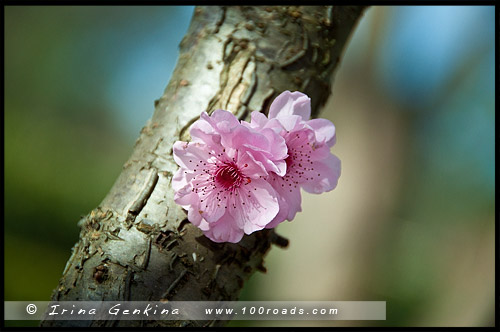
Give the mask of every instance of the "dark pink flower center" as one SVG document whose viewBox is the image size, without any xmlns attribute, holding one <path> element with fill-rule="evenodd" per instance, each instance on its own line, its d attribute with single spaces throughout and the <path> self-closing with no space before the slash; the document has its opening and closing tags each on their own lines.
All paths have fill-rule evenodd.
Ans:
<svg viewBox="0 0 500 332">
<path fill-rule="evenodd" d="M 238 187 L 243 183 L 248 181 L 246 176 L 242 174 L 237 166 L 234 162 L 224 163 L 219 165 L 214 174 L 216 184 L 226 189 L 230 189 Z"/>
</svg>

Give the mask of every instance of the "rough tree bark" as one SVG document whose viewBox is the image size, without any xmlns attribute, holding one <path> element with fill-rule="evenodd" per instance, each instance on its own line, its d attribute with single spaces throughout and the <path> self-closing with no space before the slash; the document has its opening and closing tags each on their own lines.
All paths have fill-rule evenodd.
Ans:
<svg viewBox="0 0 500 332">
<path fill-rule="evenodd" d="M 286 247 L 287 241 L 269 229 L 245 236 L 239 244 L 219 244 L 211 242 L 195 227 L 187 221 L 185 211 L 174 203 L 170 180 L 177 167 L 172 157 L 172 145 L 177 140 L 189 140 L 189 127 L 199 116 L 202 111 L 210 112 L 218 108 L 231 111 L 240 119 L 246 118 L 252 110 L 266 111 L 271 101 L 284 90 L 299 90 L 311 96 L 313 117 L 329 96 L 332 77 L 347 39 L 363 11 L 363 7 L 311 7 L 200 7 L 196 8 L 189 30 L 180 45 L 180 56 L 172 78 L 161 98 L 155 102 L 155 112 L 141 132 L 133 152 L 111 190 L 99 206 L 80 221 L 81 233 L 51 299 L 61 301 L 84 300 L 92 301 L 121 300 L 154 301 L 164 299 L 179 301 L 184 300 L 236 300 L 245 280 L 256 270 L 264 270 L 263 257 L 273 243 Z M 41 326 L 98 326 L 114 324 L 120 326 L 182 326 L 221 325 L 225 322 L 179 321 L 158 321 L 150 322 L 128 321 L 115 322 L 97 321 L 48 321 L 42 321 Z"/>
</svg>

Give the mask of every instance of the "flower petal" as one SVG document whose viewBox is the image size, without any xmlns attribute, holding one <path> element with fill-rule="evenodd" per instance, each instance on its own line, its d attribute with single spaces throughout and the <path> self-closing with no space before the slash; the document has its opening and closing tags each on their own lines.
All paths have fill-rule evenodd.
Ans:
<svg viewBox="0 0 500 332">
<path fill-rule="evenodd" d="M 295 216 L 296 213 L 301 211 L 301 200 L 300 185 L 294 184 L 288 176 L 282 177 L 275 176 L 270 182 L 273 187 L 280 198 L 286 201 L 287 205 L 287 209 L 285 219 L 292 220 Z"/>
<path fill-rule="evenodd" d="M 181 167 L 174 174 L 171 181 L 172 187 L 174 191 L 178 191 L 179 190 L 188 184 L 188 181 L 186 177 L 186 169 Z"/>
<path fill-rule="evenodd" d="M 218 143 L 226 147 L 232 147 L 236 146 L 231 144 L 231 140 L 233 132 L 241 127 L 242 127 L 240 123 L 236 117 L 231 113 L 227 111 L 218 109 L 213 112 L 210 117 L 206 112 L 202 113 L 200 121 L 204 121 L 210 125 L 213 129 L 214 133 L 220 135 L 221 141 Z"/>
<path fill-rule="evenodd" d="M 325 143 L 328 147 L 332 147 L 336 141 L 336 132 L 335 127 L 332 122 L 326 119 L 315 119 L 307 121 L 307 125 L 311 127 L 314 130 L 317 143 Z"/>
<path fill-rule="evenodd" d="M 203 228 L 208 229 L 206 226 L 207 225 L 206 221 L 204 221 L 200 213 L 199 212 L 198 204 L 194 205 L 189 206 L 188 211 L 188 220 L 196 226 L 203 230 Z"/>
<path fill-rule="evenodd" d="M 263 113 L 257 111 L 253 111 L 251 114 L 251 120 L 250 125 L 251 123 L 252 128 L 264 128 L 269 120 L 268 119 Z"/>
<path fill-rule="evenodd" d="M 274 228 L 282 222 L 286 220 L 287 219 L 288 211 L 288 204 L 284 198 L 282 197 L 278 197 L 279 207 L 279 211 L 278 213 L 269 224 L 266 225 L 265 228 L 270 229 Z"/>
<path fill-rule="evenodd" d="M 242 238 L 244 234 L 243 230 L 237 227 L 234 222 L 233 218 L 229 213 L 225 213 L 217 222 L 211 223 L 209 229 L 203 232 L 210 239 L 215 242 L 230 242 L 235 243 L 239 242 Z"/>
<path fill-rule="evenodd" d="M 221 141 L 221 135 L 213 128 L 211 124 L 204 119 L 200 118 L 200 119 L 196 121 L 191 125 L 190 130 L 190 135 L 193 142 L 201 142 L 205 144 L 216 151 L 219 152 Z M 208 114 L 203 111 L 202 116 L 205 114 L 208 118 Z"/>
<path fill-rule="evenodd" d="M 327 158 L 320 160 L 314 162 L 314 170 L 307 170 L 304 175 L 308 180 L 302 184 L 302 188 L 308 192 L 317 194 L 328 191 L 332 190 L 336 187 L 341 170 L 341 163 L 339 159 L 334 155 L 330 154 Z"/>
<path fill-rule="evenodd" d="M 188 170 L 193 170 L 201 164 L 206 163 L 211 156 L 208 152 L 210 151 L 204 143 L 197 142 L 193 142 L 189 143 L 180 141 L 176 141 L 173 146 L 173 155 L 175 162 L 181 166 L 181 168 L 184 168 Z"/>
<path fill-rule="evenodd" d="M 290 181 L 286 181 L 286 178 L 271 174 L 268 180 L 271 184 L 275 190 L 278 195 L 279 208 L 280 210 L 277 215 L 265 228 L 274 228 L 280 223 L 286 220 L 291 220 L 295 217 L 296 213 L 301 211 L 301 199 L 300 186 L 290 185 Z"/>
<path fill-rule="evenodd" d="M 267 171 L 283 172 L 283 167 L 282 162 L 287 155 L 287 148 L 284 139 L 272 130 L 270 129 L 264 129 L 258 132 L 242 126 L 235 131 L 232 142 L 234 146 L 240 146 L 240 153 L 242 150 L 251 154 L 253 160 L 262 165 L 263 165 L 265 171 L 264 174 L 255 174 L 258 175 L 267 175 Z"/>
<path fill-rule="evenodd" d="M 270 128 L 265 128 L 260 131 L 261 134 L 265 136 L 268 142 L 268 148 L 266 152 L 268 156 L 274 160 L 278 160 L 282 159 L 284 160 L 287 156 L 287 148 L 285 140 L 282 136 L 278 134 Z"/>
<path fill-rule="evenodd" d="M 311 112 L 310 98 L 306 95 L 300 92 L 296 91 L 296 92 L 285 91 L 279 95 L 272 103 L 269 110 L 269 118 L 275 118 L 292 115 L 298 115 L 305 121 L 309 120 Z"/>
<path fill-rule="evenodd" d="M 264 164 L 254 158 L 253 154 L 248 151 L 241 151 L 240 149 L 238 156 L 238 165 L 243 175 L 252 178 L 257 178 L 261 176 L 267 176 L 266 168 Z"/>
<path fill-rule="evenodd" d="M 228 111 L 220 109 L 216 109 L 209 118 L 207 115 L 202 117 L 211 123 L 214 128 L 223 128 L 230 131 L 234 128 L 239 127 L 240 123 L 236 116 L 232 113 Z"/>
<path fill-rule="evenodd" d="M 208 190 L 207 190 L 205 195 L 200 195 L 200 205 L 199 209 L 203 217 L 208 223 L 215 222 L 222 217 L 225 212 L 225 202 L 223 202 L 222 197 L 224 195 L 223 188 L 215 188 L 213 189 L 207 186 Z"/>
<path fill-rule="evenodd" d="M 296 115 L 289 115 L 287 116 L 280 116 L 279 118 L 275 118 L 277 119 L 285 130 L 289 132 L 291 131 L 298 130 L 304 126 L 304 122 L 300 116 Z"/>
<path fill-rule="evenodd" d="M 279 206 L 276 194 L 271 185 L 265 179 L 254 179 L 247 185 L 241 187 L 235 191 L 235 195 L 232 195 L 231 205 L 228 207 L 230 214 L 234 217 L 234 221 L 238 227 L 243 229 L 246 234 L 250 234 L 257 230 L 263 229 L 277 214 L 279 210 Z"/>
</svg>

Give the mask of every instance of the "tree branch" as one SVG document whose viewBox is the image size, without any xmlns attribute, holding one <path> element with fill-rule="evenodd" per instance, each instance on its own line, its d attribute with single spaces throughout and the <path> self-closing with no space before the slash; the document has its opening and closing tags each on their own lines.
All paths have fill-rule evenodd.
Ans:
<svg viewBox="0 0 500 332">
<path fill-rule="evenodd" d="M 299 90 L 311 96 L 314 116 L 330 95 L 330 83 L 346 41 L 362 11 L 362 7 L 258 7 L 197 7 L 189 29 L 180 46 L 180 56 L 172 78 L 162 97 L 155 102 L 155 113 L 141 132 L 131 156 L 113 187 L 100 205 L 79 222 L 81 229 L 79 242 L 75 245 L 52 299 L 61 301 L 82 300 L 132 300 L 153 301 L 164 299 L 179 301 L 186 300 L 236 300 L 245 281 L 256 270 L 264 270 L 263 258 L 273 243 L 286 247 L 287 241 L 271 230 L 264 230 L 245 237 L 239 244 L 215 243 L 206 238 L 200 230 L 187 221 L 186 212 L 173 201 L 174 193 L 170 183 L 177 166 L 172 157 L 172 144 L 178 140 L 189 140 L 189 127 L 199 116 L 202 111 L 212 111 L 218 108 L 229 110 L 242 120 L 253 110 L 266 111 L 271 101 L 284 90 Z M 106 326 L 113 323 L 104 321 L 67 321 L 45 320 L 41 326 Z M 156 321 L 147 323 L 151 326 L 199 326 L 210 323 L 201 321 Z M 145 322 L 135 321 L 120 321 L 117 326 L 138 326 Z M 216 326 L 224 323 L 215 321 Z"/>
</svg>

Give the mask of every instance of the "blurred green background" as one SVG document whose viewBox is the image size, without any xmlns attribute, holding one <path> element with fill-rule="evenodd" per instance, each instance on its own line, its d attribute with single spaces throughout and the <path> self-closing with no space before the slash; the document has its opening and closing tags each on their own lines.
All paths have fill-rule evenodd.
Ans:
<svg viewBox="0 0 500 332">
<path fill-rule="evenodd" d="M 302 210 L 293 222 L 280 225 L 277 231 L 291 240 L 289 249 L 274 248 L 266 258 L 267 274 L 254 274 L 243 291 L 241 300 L 387 300 L 387 320 L 379 322 L 354 321 L 288 322 L 272 321 L 234 322 L 230 325 L 259 326 L 490 326 L 494 324 L 495 163 L 494 158 L 495 48 L 494 7 L 418 7 L 369 7 L 351 39 L 334 81 L 333 94 L 322 114 L 337 126 L 337 145 L 331 149 L 342 161 L 342 173 L 337 190 L 319 196 L 303 194 Z M 5 300 L 48 300 L 78 237 L 77 220 L 99 204 L 119 174 L 143 125 L 153 112 L 153 101 L 161 96 L 176 63 L 179 43 L 188 27 L 194 7 L 63 7 L 9 6 L 5 8 L 5 228 Z"/>
</svg>

